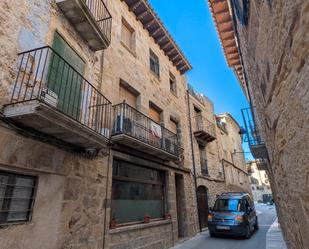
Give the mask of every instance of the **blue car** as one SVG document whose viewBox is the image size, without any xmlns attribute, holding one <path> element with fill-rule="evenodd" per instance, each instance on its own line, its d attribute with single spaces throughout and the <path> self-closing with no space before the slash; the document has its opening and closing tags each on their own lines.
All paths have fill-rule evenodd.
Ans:
<svg viewBox="0 0 309 249">
<path fill-rule="evenodd" d="M 219 235 L 233 235 L 240 236 L 247 239 L 251 237 L 253 231 L 258 229 L 258 219 L 253 201 L 248 193 L 241 192 L 237 193 L 231 192 L 229 193 L 224 193 L 217 197 L 214 208 L 210 210 L 208 217 L 208 222 L 209 232 L 211 237 Z"/>
</svg>

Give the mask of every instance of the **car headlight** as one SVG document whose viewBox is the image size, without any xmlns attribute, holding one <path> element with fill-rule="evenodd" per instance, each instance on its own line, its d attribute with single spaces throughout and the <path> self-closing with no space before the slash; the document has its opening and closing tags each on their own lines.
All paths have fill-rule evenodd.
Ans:
<svg viewBox="0 0 309 249">
<path fill-rule="evenodd" d="M 213 221 L 213 214 L 208 214 L 208 221 L 211 222 Z"/>
<path fill-rule="evenodd" d="M 235 221 L 238 225 L 239 224 L 245 221 L 244 217 L 242 215 L 238 215 L 235 217 Z"/>
</svg>

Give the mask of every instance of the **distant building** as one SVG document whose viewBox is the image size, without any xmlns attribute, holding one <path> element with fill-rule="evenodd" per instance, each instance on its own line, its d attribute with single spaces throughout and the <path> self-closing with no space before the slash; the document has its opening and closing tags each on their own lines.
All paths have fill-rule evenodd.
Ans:
<svg viewBox="0 0 309 249">
<path fill-rule="evenodd" d="M 262 202 L 266 203 L 272 200 L 272 194 L 269 181 L 268 175 L 266 170 L 260 170 L 257 165 L 257 162 L 253 160 L 254 161 L 248 161 L 247 163 L 247 167 L 249 175 L 251 189 L 254 200 L 254 201 L 258 202 Z"/>
</svg>

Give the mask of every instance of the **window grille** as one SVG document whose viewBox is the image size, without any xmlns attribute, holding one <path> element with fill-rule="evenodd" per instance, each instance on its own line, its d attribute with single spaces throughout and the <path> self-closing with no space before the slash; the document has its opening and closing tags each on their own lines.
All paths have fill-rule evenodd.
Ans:
<svg viewBox="0 0 309 249">
<path fill-rule="evenodd" d="M 30 220 L 32 215 L 34 201 L 34 197 L 36 189 L 36 184 L 37 180 L 36 177 L 30 176 L 22 175 L 0 171 L 0 225 L 11 223 L 25 222 Z"/>
</svg>

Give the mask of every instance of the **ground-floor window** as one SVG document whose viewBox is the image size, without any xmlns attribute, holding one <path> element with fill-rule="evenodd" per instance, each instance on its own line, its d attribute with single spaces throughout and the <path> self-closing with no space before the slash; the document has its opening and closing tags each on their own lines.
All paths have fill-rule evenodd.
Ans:
<svg viewBox="0 0 309 249">
<path fill-rule="evenodd" d="M 146 168 L 122 161 L 114 160 L 113 165 L 112 208 L 111 218 L 116 220 L 117 224 L 121 224 L 133 222 L 143 221 L 145 217 L 149 217 L 152 219 L 159 218 L 163 218 L 165 213 L 165 176 L 164 171 L 155 170 L 155 169 Z"/>
<path fill-rule="evenodd" d="M 0 225 L 2 224 L 18 222 L 23 222 L 28 221 L 31 217 L 34 199 L 34 195 L 37 181 L 35 177 L 22 175 L 0 171 Z"/>
</svg>

